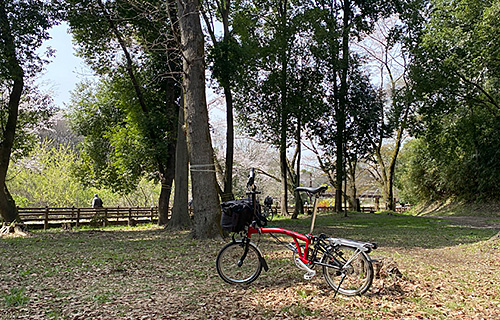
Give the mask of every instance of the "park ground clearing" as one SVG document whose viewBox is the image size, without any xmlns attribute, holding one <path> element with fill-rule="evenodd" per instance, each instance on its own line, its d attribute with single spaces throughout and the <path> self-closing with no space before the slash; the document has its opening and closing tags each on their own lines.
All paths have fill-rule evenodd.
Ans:
<svg viewBox="0 0 500 320">
<path fill-rule="evenodd" d="M 380 214 L 350 213 L 348 217 L 332 214 L 323 214 L 318 217 L 315 231 L 338 237 L 377 242 L 380 246 L 371 256 L 386 263 L 367 295 L 356 297 L 334 296 L 319 271 L 316 277 L 308 281 L 303 279 L 303 272 L 295 267 L 290 253 L 267 236 L 253 238 L 264 253 L 270 268 L 253 283 L 245 286 L 233 286 L 225 283 L 218 277 L 215 267 L 215 258 L 220 249 L 229 239 L 198 241 L 191 238 L 188 231 L 168 231 L 152 225 L 132 228 L 75 229 L 68 231 L 57 229 L 33 232 L 30 238 L 0 238 L 0 319 L 362 319 L 500 319 L 500 217 L 490 217 L 474 224 L 475 219 L 449 219 Z M 304 216 L 297 220 L 279 219 L 271 224 L 303 232 L 307 232 L 310 216 Z"/>
</svg>

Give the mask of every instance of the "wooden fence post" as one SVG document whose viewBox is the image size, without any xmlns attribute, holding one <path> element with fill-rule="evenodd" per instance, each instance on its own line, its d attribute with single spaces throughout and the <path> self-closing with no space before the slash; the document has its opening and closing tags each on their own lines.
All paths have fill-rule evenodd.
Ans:
<svg viewBox="0 0 500 320">
<path fill-rule="evenodd" d="M 44 225 L 44 230 L 48 229 L 49 213 L 49 208 L 47 205 L 45 208 Z"/>
<path fill-rule="evenodd" d="M 75 227 L 78 227 L 79 226 L 80 214 L 81 209 L 79 208 L 77 208 L 76 219 Z"/>
<path fill-rule="evenodd" d="M 109 208 L 104 208 L 103 226 L 106 227 L 107 225 L 108 209 Z"/>
<path fill-rule="evenodd" d="M 131 226 L 132 222 L 132 209 L 133 208 L 129 207 L 128 212 L 128 226 Z"/>
<path fill-rule="evenodd" d="M 151 207 L 151 223 L 153 223 L 154 219 L 154 207 Z"/>
</svg>

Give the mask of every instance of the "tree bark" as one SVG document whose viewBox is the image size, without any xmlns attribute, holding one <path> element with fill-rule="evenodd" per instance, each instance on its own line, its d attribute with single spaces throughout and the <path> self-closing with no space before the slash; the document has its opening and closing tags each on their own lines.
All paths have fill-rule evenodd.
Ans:
<svg viewBox="0 0 500 320">
<path fill-rule="evenodd" d="M 0 193 L 0 213 L 4 221 L 8 223 L 20 220 L 17 208 L 13 199 L 6 186 L 6 177 L 15 136 L 18 115 L 19 105 L 24 85 L 24 72 L 16 55 L 16 49 L 5 7 L 4 2 L 0 1 L 0 39 L 3 44 L 5 52 L 3 53 L 5 57 L 4 62 L 9 76 L 12 81 L 12 88 L 9 96 L 7 121 L 2 133 L 2 141 L 0 144 L 0 186 L 2 186 Z"/>
<path fill-rule="evenodd" d="M 168 228 L 179 229 L 189 228 L 192 223 L 189 215 L 188 206 L 188 151 L 186 139 L 186 133 L 183 128 L 184 126 L 184 107 L 182 106 L 179 110 L 179 118 L 177 139 L 176 156 L 174 200 L 171 219 L 168 224 Z"/>
<path fill-rule="evenodd" d="M 195 0 L 177 0 L 183 62 L 183 83 L 184 103 L 186 110 L 186 122 L 191 175 L 194 215 L 193 237 L 200 239 L 214 238 L 221 234 L 220 223 L 221 211 L 217 191 L 217 185 L 213 154 L 208 123 L 208 114 L 205 91 L 204 43 L 199 14 L 199 2 Z"/>
</svg>

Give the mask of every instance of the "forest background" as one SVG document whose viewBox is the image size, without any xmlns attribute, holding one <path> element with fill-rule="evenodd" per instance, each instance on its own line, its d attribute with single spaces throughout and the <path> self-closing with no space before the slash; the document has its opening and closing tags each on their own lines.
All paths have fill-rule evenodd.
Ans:
<svg viewBox="0 0 500 320">
<path fill-rule="evenodd" d="M 180 172 L 190 150 L 192 198 L 202 196 L 195 189 L 201 180 L 221 195 L 243 195 L 248 168 L 259 168 L 259 188 L 286 203 L 295 203 L 294 217 L 301 212 L 302 198 L 290 191 L 299 185 L 329 184 L 335 192 L 334 209 L 341 212 L 344 201 L 355 211 L 359 193 L 380 193 L 388 210 L 395 210 L 395 187 L 400 201 L 416 204 L 432 201 L 495 202 L 500 194 L 499 147 L 500 143 L 499 116 L 499 1 L 466 0 L 450 2 L 437 0 L 383 1 L 207 1 L 200 5 L 192 1 L 140 1 L 136 0 L 36 2 L 37 6 L 22 1 L 7 1 L 2 6 L 1 70 L 2 146 L 6 151 L 11 138 L 11 152 L 2 151 L 0 176 L 6 196 L 0 207 L 12 197 L 17 206 L 87 206 L 94 193 L 100 193 L 106 205 L 157 205 L 161 208 L 170 207 L 172 190 L 185 190 L 179 201 L 183 209 L 187 204 L 187 170 Z M 55 108 L 50 93 L 41 91 L 33 81 L 53 54 L 50 50 L 42 54 L 35 50 L 49 37 L 47 29 L 66 20 L 78 52 L 95 74 L 94 80 L 82 82 L 73 93 L 70 104 L 62 110 Z M 207 112 L 205 87 L 189 89 L 193 64 L 200 59 L 209 84 L 222 98 L 207 102 L 224 106 L 225 126 L 200 119 L 205 126 L 191 125 Z M 18 92 L 20 73 L 24 81 L 14 139 L 12 128 L 13 94 Z M 189 34 L 183 9 L 195 12 L 200 28 Z M 200 210 L 215 216 L 221 212 L 202 204 L 220 202 L 194 199 Z M 212 137 L 209 150 L 198 144 L 195 130 Z M 303 148 L 316 159 L 317 167 L 304 166 Z M 201 44 L 190 61 L 186 44 Z M 178 146 L 184 135 L 188 140 L 184 151 Z"/>
</svg>

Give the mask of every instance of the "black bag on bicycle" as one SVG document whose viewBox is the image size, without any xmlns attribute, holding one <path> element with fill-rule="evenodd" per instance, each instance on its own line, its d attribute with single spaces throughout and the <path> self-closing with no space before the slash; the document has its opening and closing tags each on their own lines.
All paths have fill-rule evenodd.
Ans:
<svg viewBox="0 0 500 320">
<path fill-rule="evenodd" d="M 244 230 L 246 226 L 249 226 L 253 220 L 256 220 L 259 226 L 263 226 L 263 221 L 261 221 L 260 214 L 260 207 L 257 203 L 257 217 L 254 218 L 254 212 L 252 203 L 252 199 L 238 199 L 221 203 L 222 212 L 221 223 L 221 227 L 225 230 L 231 232 L 240 232 Z"/>
</svg>

